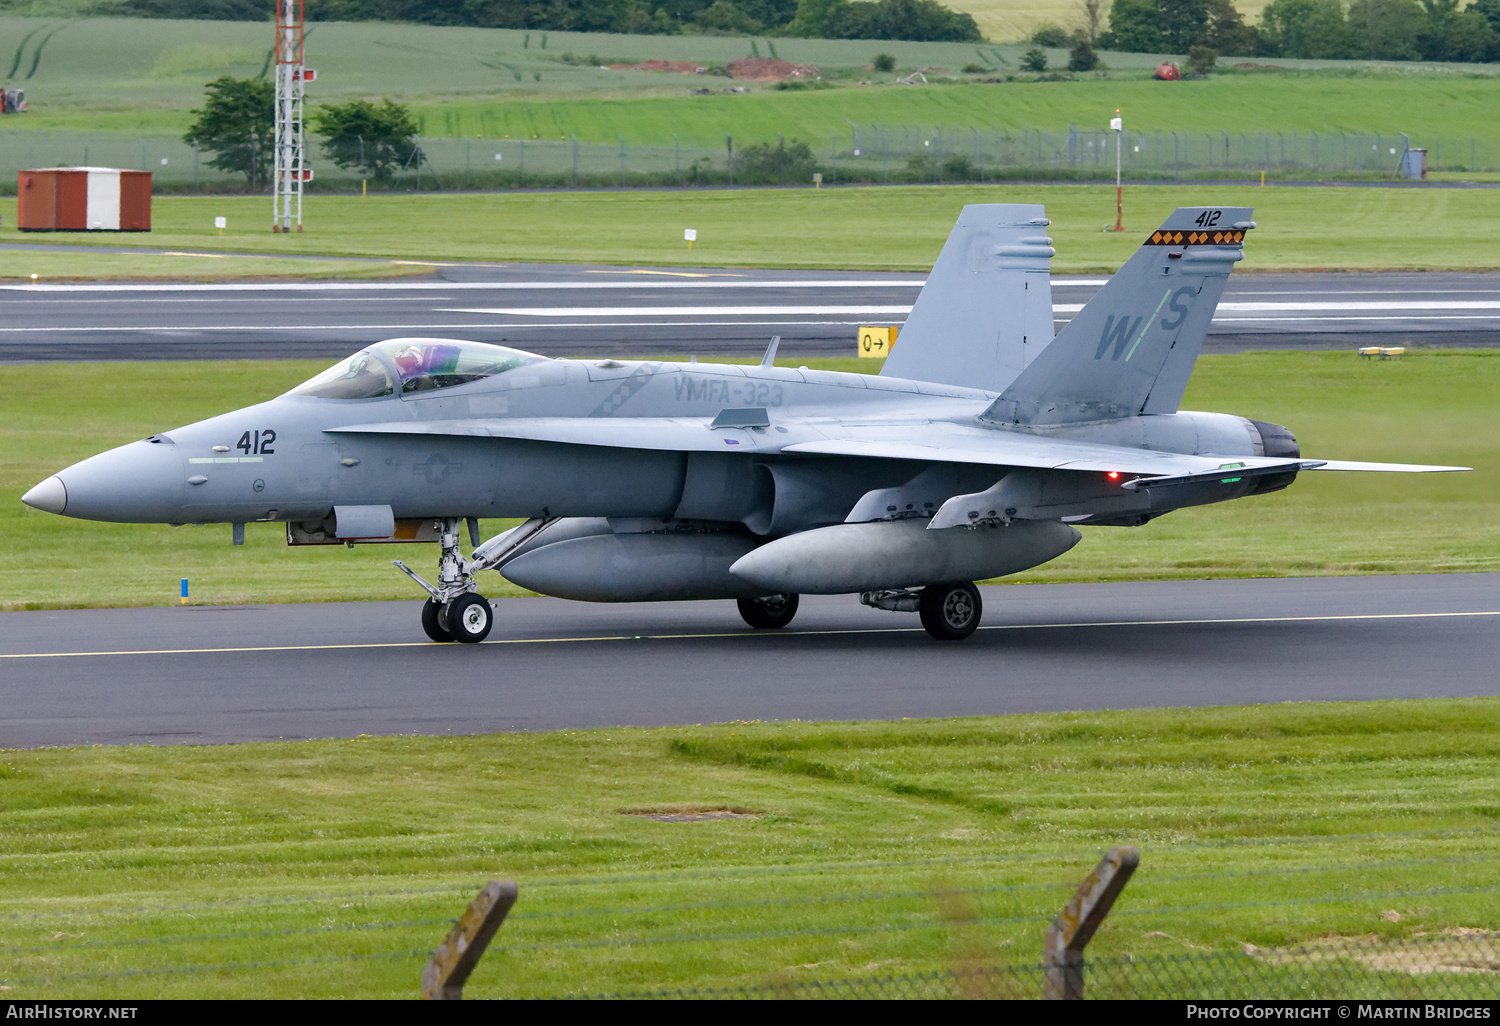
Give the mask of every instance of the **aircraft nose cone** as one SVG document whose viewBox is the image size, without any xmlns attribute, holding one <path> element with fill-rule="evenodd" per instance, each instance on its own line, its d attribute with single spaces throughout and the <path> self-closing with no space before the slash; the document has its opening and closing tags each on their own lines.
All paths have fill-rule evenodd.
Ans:
<svg viewBox="0 0 1500 1026">
<path fill-rule="evenodd" d="M 37 486 L 25 499 L 29 504 L 80 519 L 113 522 L 180 522 L 183 518 L 184 462 L 174 444 L 139 441 L 105 452 L 60 471 L 56 477 Z M 56 505 L 46 505 L 31 500 L 39 492 Z"/>
<path fill-rule="evenodd" d="M 63 514 L 67 503 L 67 492 L 63 483 L 57 476 L 52 476 L 32 488 L 22 496 L 23 503 L 40 510 L 55 514 Z"/>
</svg>

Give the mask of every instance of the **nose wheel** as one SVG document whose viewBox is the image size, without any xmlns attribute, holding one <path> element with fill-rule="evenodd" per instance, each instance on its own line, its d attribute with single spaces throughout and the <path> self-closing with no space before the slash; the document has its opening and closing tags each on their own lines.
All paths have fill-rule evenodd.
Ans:
<svg viewBox="0 0 1500 1026">
<path fill-rule="evenodd" d="M 923 626 L 934 639 L 948 641 L 967 639 L 978 629 L 982 613 L 982 604 L 979 592 L 972 583 L 963 582 L 955 584 L 927 586 L 920 591 L 918 609 Z"/>
<path fill-rule="evenodd" d="M 477 593 L 466 593 L 445 604 L 430 599 L 423 604 L 421 619 L 423 630 L 431 640 L 441 643 L 455 642 L 466 643 L 479 643 L 487 637 L 493 625 L 493 611 L 485 598 Z"/>
<path fill-rule="evenodd" d="M 485 597 L 471 592 L 459 596 L 451 601 L 440 612 L 439 620 L 447 629 L 453 640 L 463 643 L 477 643 L 483 641 L 490 632 L 493 622 L 492 610 Z"/>
<path fill-rule="evenodd" d="M 429 638 L 435 642 L 444 643 L 456 641 L 454 636 L 440 620 L 442 604 L 432 599 L 429 599 L 423 603 L 421 618 L 422 628 Z"/>
</svg>

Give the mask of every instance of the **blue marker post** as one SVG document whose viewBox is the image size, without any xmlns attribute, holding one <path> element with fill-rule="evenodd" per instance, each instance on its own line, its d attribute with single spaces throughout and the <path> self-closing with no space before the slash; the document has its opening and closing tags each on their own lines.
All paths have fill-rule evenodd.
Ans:
<svg viewBox="0 0 1500 1026">
<path fill-rule="evenodd" d="M 181 580 L 181 604 L 187 604 L 189 593 L 189 581 L 186 577 Z"/>
</svg>

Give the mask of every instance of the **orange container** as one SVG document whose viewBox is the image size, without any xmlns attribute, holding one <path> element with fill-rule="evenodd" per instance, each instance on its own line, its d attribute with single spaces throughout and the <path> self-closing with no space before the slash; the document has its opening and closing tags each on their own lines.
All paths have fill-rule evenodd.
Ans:
<svg viewBox="0 0 1500 1026">
<path fill-rule="evenodd" d="M 105 168 L 75 167 L 24 170 L 18 171 L 18 229 L 22 231 L 151 231 L 151 176 L 150 172 Z"/>
</svg>

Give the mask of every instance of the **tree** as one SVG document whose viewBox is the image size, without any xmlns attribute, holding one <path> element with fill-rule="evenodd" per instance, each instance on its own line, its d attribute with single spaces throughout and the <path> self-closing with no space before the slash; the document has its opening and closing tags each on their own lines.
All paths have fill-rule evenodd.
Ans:
<svg viewBox="0 0 1500 1026">
<path fill-rule="evenodd" d="M 1208 24 L 1205 32 L 1198 40 L 1199 44 L 1212 48 L 1219 54 L 1248 55 L 1254 53 L 1255 31 L 1245 24 L 1243 17 L 1230 0 L 1208 0 Z"/>
<path fill-rule="evenodd" d="M 388 100 L 378 106 L 366 100 L 354 100 L 344 104 L 320 106 L 311 119 L 313 129 L 325 138 L 324 150 L 335 164 L 346 169 L 357 168 L 378 180 L 384 180 L 411 158 L 416 148 L 417 125 L 406 107 Z"/>
<path fill-rule="evenodd" d="M 826 9 L 823 35 L 828 38 L 928 41 L 983 41 L 973 17 L 953 11 L 932 0 L 876 0 L 872 2 L 837 0 Z M 792 26 L 788 26 L 787 34 L 792 34 Z"/>
<path fill-rule="evenodd" d="M 1072 39 L 1069 32 L 1057 24 L 1048 22 L 1041 25 L 1035 30 L 1030 38 L 1030 42 L 1038 47 L 1057 48 L 1066 48 L 1071 45 Z"/>
<path fill-rule="evenodd" d="M 1156 0 L 1157 24 L 1169 53 L 1186 53 L 1207 31 L 1209 19 L 1208 0 Z"/>
<path fill-rule="evenodd" d="M 1209 74 L 1214 70 L 1217 59 L 1217 54 L 1212 48 L 1202 45 L 1195 45 L 1189 48 L 1187 57 L 1189 69 L 1193 74 L 1205 76 Z"/>
<path fill-rule="evenodd" d="M 826 24 L 829 14 L 843 0 L 798 0 L 795 15 L 784 31 L 789 36 L 808 38 L 823 38 L 826 34 Z"/>
<path fill-rule="evenodd" d="M 1289 57 L 1330 59 L 1352 56 L 1354 44 L 1340 0 L 1272 0 L 1262 12 L 1261 29 L 1262 40 L 1270 54 Z"/>
<path fill-rule="evenodd" d="M 1480 14 L 1487 20 L 1494 31 L 1500 34 L 1500 0 L 1476 0 L 1467 8 L 1465 13 L 1474 12 Z"/>
<path fill-rule="evenodd" d="M 714 0 L 716 1 L 697 14 L 695 21 L 699 27 L 709 31 L 737 35 L 751 35 L 761 33 L 765 28 L 760 22 L 748 16 L 735 4 L 729 0 Z"/>
<path fill-rule="evenodd" d="M 1356 55 L 1377 60 L 1411 60 L 1420 57 L 1416 41 L 1427 20 L 1421 7 L 1415 0 L 1354 0 L 1349 9 L 1348 22 L 1352 34 Z"/>
<path fill-rule="evenodd" d="M 190 111 L 197 117 L 183 137 L 183 141 L 215 153 L 209 162 L 211 167 L 231 173 L 245 173 L 251 190 L 256 190 L 268 183 L 273 154 L 275 120 L 274 103 L 274 84 L 268 79 L 240 79 L 224 76 L 206 84 L 207 95 L 203 107 Z"/>
<path fill-rule="evenodd" d="M 1048 59 L 1045 52 L 1037 47 L 1027 51 L 1023 56 L 1021 62 L 1022 70 L 1033 72 L 1046 72 Z"/>
<path fill-rule="evenodd" d="M 1103 21 L 1105 14 L 1105 0 L 1079 0 L 1078 11 L 1082 25 L 1081 30 L 1091 45 L 1097 43 L 1102 30 Z M 1494 2 L 1500 5 L 1500 0 L 1490 0 Z"/>
<path fill-rule="evenodd" d="M 1099 40 L 1105 48 L 1129 52 L 1158 53 L 1166 52 L 1167 47 L 1158 24 L 1158 14 L 1156 0 L 1114 0 L 1109 13 L 1109 29 Z"/>
<path fill-rule="evenodd" d="M 1086 72 L 1095 70 L 1099 64 L 1099 59 L 1095 50 L 1086 36 L 1080 35 L 1071 49 L 1067 67 L 1070 72 Z"/>
</svg>

